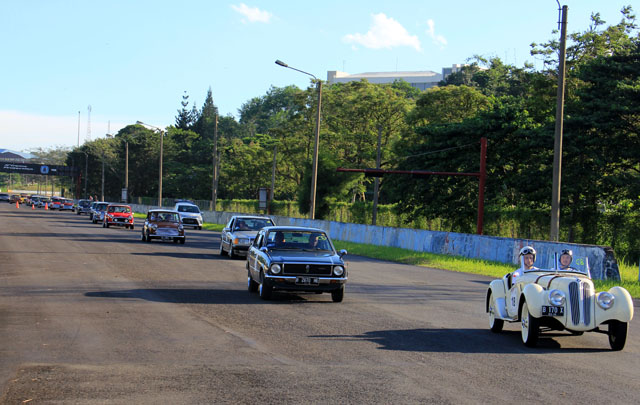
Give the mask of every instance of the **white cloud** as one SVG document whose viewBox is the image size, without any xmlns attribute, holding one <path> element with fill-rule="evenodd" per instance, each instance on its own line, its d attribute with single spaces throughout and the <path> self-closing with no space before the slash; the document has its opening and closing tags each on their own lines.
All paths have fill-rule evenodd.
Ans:
<svg viewBox="0 0 640 405">
<path fill-rule="evenodd" d="M 358 33 L 345 35 L 343 39 L 346 43 L 358 44 L 371 49 L 390 49 L 395 47 L 408 46 L 413 48 L 418 51 L 422 51 L 420 42 L 417 36 L 409 34 L 407 30 L 398 22 L 392 18 L 388 17 L 383 13 L 372 15 L 372 24 L 366 34 L 362 34 Z"/>
<path fill-rule="evenodd" d="M 431 19 L 427 20 L 428 28 L 426 32 L 432 39 L 434 44 L 439 46 L 440 48 L 444 48 L 447 44 L 447 40 L 441 35 L 436 34 L 435 31 L 435 24 L 433 20 Z"/>
<path fill-rule="evenodd" d="M 68 116 L 54 116 L 40 115 L 8 110 L 0 110 L 0 148 L 4 148 L 19 151 L 26 151 L 38 148 L 48 149 L 56 146 L 60 146 L 72 148 L 78 144 L 78 117 L 75 113 Z M 91 125 L 91 140 L 104 136 L 109 130 L 114 134 L 127 125 L 126 123 L 115 123 L 92 116 Z M 87 117 L 83 115 L 80 125 L 80 144 L 84 143 L 87 135 Z"/>
<path fill-rule="evenodd" d="M 261 10 L 256 7 L 250 7 L 243 3 L 240 3 L 240 5 L 230 5 L 234 10 L 245 17 L 242 21 L 244 23 L 248 22 L 252 23 L 256 22 L 269 23 L 273 15 L 269 12 Z"/>
</svg>

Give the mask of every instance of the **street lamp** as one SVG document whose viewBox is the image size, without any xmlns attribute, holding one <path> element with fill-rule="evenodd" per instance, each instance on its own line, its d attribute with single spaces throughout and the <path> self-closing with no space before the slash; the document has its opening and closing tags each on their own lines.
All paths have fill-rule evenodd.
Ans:
<svg viewBox="0 0 640 405">
<path fill-rule="evenodd" d="M 318 151 L 319 145 L 319 134 L 320 130 L 321 108 L 322 86 L 322 81 L 312 74 L 290 66 L 281 60 L 276 60 L 275 63 L 280 66 L 294 70 L 308 75 L 312 77 L 316 83 L 318 96 L 315 135 L 314 150 L 312 168 L 311 193 L 310 200 L 310 219 L 315 219 L 316 192 L 317 180 Z"/>
<path fill-rule="evenodd" d="M 158 197 L 158 206 L 162 208 L 162 185 L 163 163 L 163 146 L 164 130 L 158 127 L 144 123 L 140 121 L 137 121 L 136 124 L 145 126 L 153 129 L 159 132 L 160 136 L 160 146 L 159 169 L 159 176 Z"/>
</svg>

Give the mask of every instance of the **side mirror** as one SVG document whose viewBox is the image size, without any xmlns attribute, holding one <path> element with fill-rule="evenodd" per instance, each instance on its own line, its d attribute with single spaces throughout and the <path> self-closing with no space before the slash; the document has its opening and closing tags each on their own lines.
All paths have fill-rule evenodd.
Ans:
<svg viewBox="0 0 640 405">
<path fill-rule="evenodd" d="M 228 227 L 224 227 L 226 228 L 223 228 L 223 232 L 229 232 L 230 229 Z"/>
<path fill-rule="evenodd" d="M 260 248 L 260 251 L 266 253 L 268 252 L 268 248 L 264 246 Z"/>
<path fill-rule="evenodd" d="M 341 258 L 346 255 L 347 255 L 347 250 L 343 249 L 339 251 L 339 255 Z"/>
</svg>

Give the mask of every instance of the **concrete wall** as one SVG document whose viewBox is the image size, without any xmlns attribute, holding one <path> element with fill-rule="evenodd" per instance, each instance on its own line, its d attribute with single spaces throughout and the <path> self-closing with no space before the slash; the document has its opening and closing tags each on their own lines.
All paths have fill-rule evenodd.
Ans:
<svg viewBox="0 0 640 405">
<path fill-rule="evenodd" d="M 526 245 L 533 246 L 537 252 L 536 266 L 542 268 L 553 268 L 554 253 L 559 253 L 563 249 L 572 249 L 575 257 L 588 257 L 592 278 L 620 280 L 618 265 L 612 249 L 608 247 L 521 239 L 505 238 L 448 232 L 443 232 L 347 223 L 275 216 L 271 216 L 277 225 L 308 226 L 326 230 L 332 239 L 382 246 L 389 246 L 424 252 L 447 254 L 514 264 L 514 268 L 519 265 L 519 250 Z M 209 223 L 226 224 L 233 215 L 244 215 L 237 213 L 214 211 L 203 211 L 203 220 Z M 133 211 L 146 213 L 149 209 L 158 207 L 132 205 Z"/>
</svg>

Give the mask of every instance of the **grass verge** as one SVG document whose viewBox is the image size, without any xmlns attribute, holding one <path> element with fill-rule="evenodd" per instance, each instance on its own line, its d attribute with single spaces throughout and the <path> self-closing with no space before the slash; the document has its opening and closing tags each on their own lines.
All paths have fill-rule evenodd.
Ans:
<svg viewBox="0 0 640 405">
<path fill-rule="evenodd" d="M 516 266 L 498 262 L 432 253 L 420 252 L 393 247 L 369 245 L 343 241 L 333 240 L 336 250 L 345 249 L 351 254 L 401 263 L 467 273 L 483 275 L 498 278 L 514 270 Z M 597 291 L 605 291 L 614 286 L 623 286 L 635 298 L 640 298 L 640 283 L 638 279 L 638 266 L 619 262 L 621 281 L 613 281 L 593 280 Z"/>
</svg>

